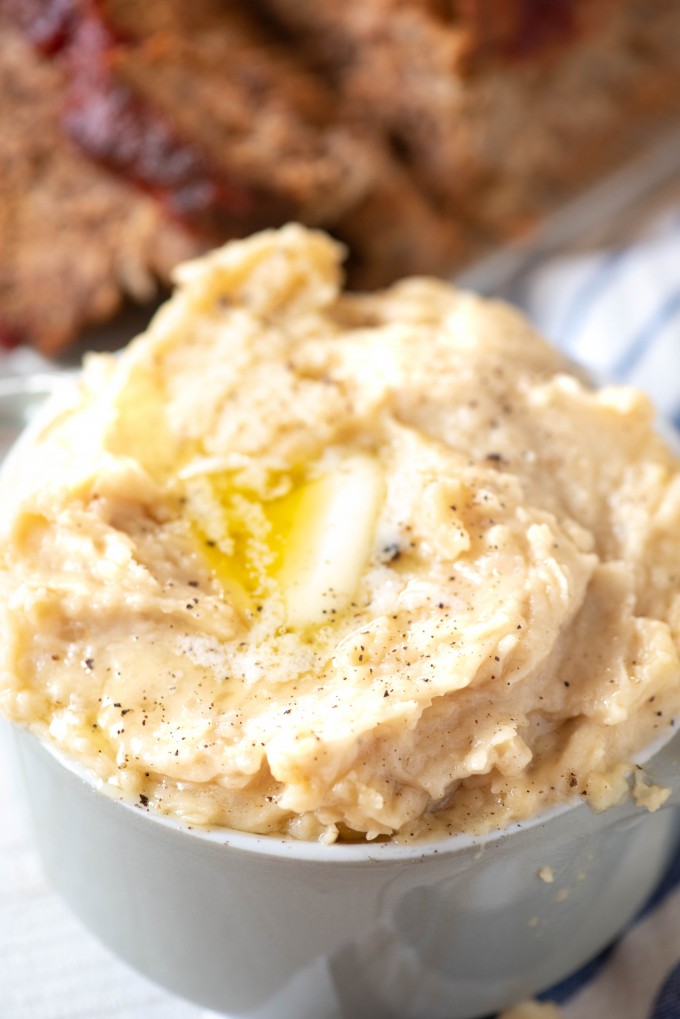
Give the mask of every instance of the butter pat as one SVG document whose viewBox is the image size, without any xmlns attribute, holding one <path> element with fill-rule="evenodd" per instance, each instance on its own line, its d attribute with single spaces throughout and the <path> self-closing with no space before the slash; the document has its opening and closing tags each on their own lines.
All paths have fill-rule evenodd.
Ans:
<svg viewBox="0 0 680 1019">
<path fill-rule="evenodd" d="M 329 474 L 306 484 L 301 492 L 295 493 L 296 511 L 283 545 L 282 566 L 276 577 L 282 591 L 286 606 L 286 620 L 291 627 L 302 628 L 327 621 L 348 605 L 358 589 L 359 581 L 368 561 L 384 488 L 380 467 L 374 458 L 358 455 L 347 459 Z"/>
</svg>

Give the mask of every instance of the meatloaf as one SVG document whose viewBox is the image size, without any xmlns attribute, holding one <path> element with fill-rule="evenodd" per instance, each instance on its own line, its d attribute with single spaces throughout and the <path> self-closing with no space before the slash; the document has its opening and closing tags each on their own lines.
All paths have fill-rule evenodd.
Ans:
<svg viewBox="0 0 680 1019">
<path fill-rule="evenodd" d="M 59 111 L 64 86 L 60 68 L 37 58 L 17 31 L 0 16 L 0 258 L 0 341 L 6 345 L 25 339 L 35 339 L 46 353 L 55 352 L 72 339 L 83 327 L 114 315 L 125 295 L 144 302 L 153 297 L 157 279 L 166 280 L 174 263 L 201 250 L 200 240 L 166 217 L 157 203 L 132 186 L 98 168 L 62 135 L 59 124 Z"/>
<path fill-rule="evenodd" d="M 496 238 L 532 222 L 580 185 L 646 142 L 645 130 L 663 108 L 680 113 L 680 5 L 674 0 L 485 0 L 343 0 L 258 0 L 259 6 L 285 26 L 295 43 L 311 51 L 322 74 L 329 78 L 351 108 L 390 135 L 422 188 L 447 212 L 476 226 Z"/>
<path fill-rule="evenodd" d="M 113 315 L 124 293 L 143 300 L 179 259 L 229 238 L 292 220 L 328 228 L 349 246 L 351 281 L 363 287 L 379 286 L 405 274 L 447 273 L 489 245 L 526 227 L 579 185 L 641 143 L 658 120 L 680 106 L 676 53 L 680 35 L 680 6 L 669 0 L 514 0 L 494 5 L 487 0 L 300 0 L 191 0 L 0 0 L 0 67 L 4 131 L 0 143 L 0 328 L 3 336 L 28 339 L 50 353 L 64 347 L 86 325 Z"/>
</svg>

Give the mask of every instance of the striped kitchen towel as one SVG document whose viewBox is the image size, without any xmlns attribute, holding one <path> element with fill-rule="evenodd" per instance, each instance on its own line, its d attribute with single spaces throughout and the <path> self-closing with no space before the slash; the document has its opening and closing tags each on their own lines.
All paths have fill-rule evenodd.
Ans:
<svg viewBox="0 0 680 1019">
<path fill-rule="evenodd" d="M 680 214 L 680 210 L 668 212 L 649 227 L 645 235 L 633 246 L 624 245 L 602 252 L 575 253 L 528 272 L 508 288 L 507 296 L 525 310 L 541 332 L 600 379 L 635 384 L 650 394 L 662 415 L 680 427 Z"/>
<path fill-rule="evenodd" d="M 518 272 L 505 289 L 504 295 L 523 309 L 547 337 L 601 380 L 638 385 L 650 395 L 664 418 L 680 430 L 680 211 L 672 208 L 650 222 L 635 244 L 614 245 L 606 250 L 576 250 Z M 680 1019 L 680 847 L 667 875 L 650 903 L 615 944 L 573 976 L 540 997 L 543 1001 L 555 1003 L 564 1019 Z M 535 1010 L 536 1019 L 549 1019 L 554 1012 L 547 1007 Z"/>
</svg>

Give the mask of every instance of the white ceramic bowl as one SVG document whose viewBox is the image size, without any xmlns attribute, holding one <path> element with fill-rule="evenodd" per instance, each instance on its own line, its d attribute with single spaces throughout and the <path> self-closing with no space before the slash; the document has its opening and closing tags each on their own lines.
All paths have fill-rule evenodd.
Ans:
<svg viewBox="0 0 680 1019">
<path fill-rule="evenodd" d="M 112 797 L 73 762 L 25 731 L 16 730 L 16 743 L 25 774 L 39 848 L 48 875 L 86 925 L 125 960 L 167 988 L 213 1010 L 254 1019 L 469 1019 L 499 1010 L 554 984 L 603 948 L 644 903 L 661 876 L 679 840 L 680 764 L 680 733 L 651 755 L 648 770 L 657 781 L 675 787 L 666 807 L 651 815 L 629 803 L 596 815 L 584 803 L 572 803 L 532 821 L 483 838 L 456 837 L 410 846 L 383 843 L 325 846 L 224 830 L 192 829 Z"/>
<path fill-rule="evenodd" d="M 215 1011 L 261 1019 L 469 1019 L 504 1008 L 557 982 L 603 948 L 644 903 L 662 874 L 678 842 L 680 815 L 670 805 L 679 803 L 680 735 L 667 744 L 647 765 L 655 778 L 677 785 L 669 805 L 653 815 L 629 804 L 596 814 L 583 803 L 565 806 L 542 818 L 484 838 L 456 837 L 408 847 L 387 843 L 325 846 L 224 830 L 192 830 L 105 794 L 75 765 L 28 733 L 16 731 L 41 856 L 49 877 L 87 926 L 127 962 L 169 989 Z"/>
</svg>

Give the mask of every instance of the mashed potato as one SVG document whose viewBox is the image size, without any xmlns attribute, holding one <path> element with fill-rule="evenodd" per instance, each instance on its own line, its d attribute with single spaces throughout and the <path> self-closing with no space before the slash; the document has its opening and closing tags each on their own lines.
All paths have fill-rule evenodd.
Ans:
<svg viewBox="0 0 680 1019">
<path fill-rule="evenodd" d="M 570 797 L 585 796 L 599 809 L 627 793 L 634 752 L 668 731 L 680 706 L 680 466 L 653 431 L 653 411 L 644 395 L 627 388 L 592 389 L 511 309 L 428 279 L 411 279 L 375 296 L 339 294 L 341 249 L 324 235 L 293 226 L 233 244 L 178 269 L 176 294 L 121 357 L 92 356 L 70 401 L 41 423 L 5 472 L 3 496 L 0 707 L 9 718 L 36 731 L 134 801 L 189 821 L 310 839 L 416 837 L 432 833 L 488 831 Z"/>
</svg>

